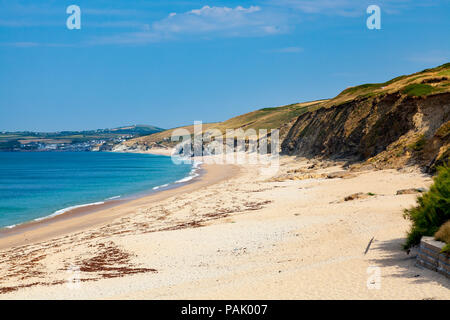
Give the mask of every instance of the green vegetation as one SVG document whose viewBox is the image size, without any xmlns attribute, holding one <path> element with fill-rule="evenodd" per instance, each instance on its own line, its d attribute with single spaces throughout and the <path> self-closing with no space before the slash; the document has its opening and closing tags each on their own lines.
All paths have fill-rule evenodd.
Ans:
<svg viewBox="0 0 450 320">
<path fill-rule="evenodd" d="M 395 155 L 397 158 L 403 156 L 405 154 L 405 150 L 401 148 L 402 149 L 400 149 L 397 151 L 396 151 Z"/>
<path fill-rule="evenodd" d="M 450 63 L 446 63 L 442 65 L 435 68 L 430 69 L 426 69 L 420 72 L 417 73 L 419 74 L 423 73 L 434 72 L 443 70 L 445 71 L 446 69 L 450 69 Z"/>
<path fill-rule="evenodd" d="M 358 98 L 374 98 L 381 95 L 388 94 L 394 94 L 399 92 L 413 96 L 425 96 L 432 93 L 435 94 L 440 93 L 449 92 L 450 79 L 442 79 L 438 82 L 433 82 L 433 86 L 421 82 L 424 81 L 429 81 L 431 79 L 450 75 L 450 63 L 448 63 L 437 67 L 425 70 L 409 75 L 403 75 L 382 83 L 370 83 L 348 88 L 341 92 L 338 96 L 323 103 L 321 107 L 326 108 L 343 104 Z"/>
<path fill-rule="evenodd" d="M 430 173 L 435 173 L 438 167 L 450 162 L 450 147 L 447 147 L 445 151 L 444 151 L 437 157 L 435 161 L 430 168 Z"/>
<path fill-rule="evenodd" d="M 438 129 L 434 135 L 442 139 L 446 138 L 450 133 L 450 121 L 448 121 L 442 125 Z"/>
<path fill-rule="evenodd" d="M 437 71 L 441 71 L 437 74 L 442 75 L 450 75 L 450 63 L 446 63 L 442 65 L 435 68 L 436 70 Z"/>
<path fill-rule="evenodd" d="M 261 111 L 273 111 L 277 109 L 279 107 L 267 107 L 269 108 L 263 108 L 259 110 Z"/>
<path fill-rule="evenodd" d="M 450 254 L 450 221 L 447 221 L 447 222 L 443 224 L 435 234 L 435 239 L 441 241 L 445 242 L 447 244 L 443 247 L 442 252 L 444 252 Z"/>
<path fill-rule="evenodd" d="M 414 77 L 407 79 L 406 84 L 412 83 L 413 82 L 420 78 L 421 78 L 421 76 L 417 76 L 415 77 Z"/>
<path fill-rule="evenodd" d="M 265 108 L 235 117 L 216 125 L 213 127 L 225 132 L 226 129 L 234 129 L 241 128 L 245 130 L 251 128 L 256 130 L 261 129 L 274 129 L 279 128 L 284 124 L 288 123 L 302 114 L 310 110 L 310 108 L 318 103 L 308 103 L 304 104 L 302 103 L 270 108 Z"/>
<path fill-rule="evenodd" d="M 438 75 L 441 76 L 450 76 L 450 70 L 446 70 L 439 72 Z"/>
<path fill-rule="evenodd" d="M 417 198 L 418 206 L 405 210 L 404 217 L 410 219 L 412 222 L 412 227 L 408 233 L 406 242 L 403 248 L 407 249 L 415 245 L 418 245 L 422 236 L 433 236 L 443 224 L 450 220 L 450 168 L 448 164 L 438 168 L 438 174 L 434 179 L 434 183 L 431 187 L 430 190 Z"/>
<path fill-rule="evenodd" d="M 203 123 L 202 128 L 205 133 L 208 130 L 216 129 L 224 133 L 229 129 L 240 129 L 244 130 L 253 129 L 258 133 L 258 130 L 263 129 L 269 130 L 272 129 L 279 129 L 294 120 L 299 116 L 320 107 L 326 100 L 319 100 L 303 103 L 298 103 L 277 107 L 264 108 L 234 117 L 225 121 L 216 123 Z M 126 144 L 131 145 L 136 144 L 150 145 L 163 143 L 168 147 L 177 143 L 171 141 L 171 135 L 176 128 L 168 130 L 145 136 L 130 140 Z M 194 126 L 187 126 L 181 127 L 178 129 L 185 129 L 193 134 Z M 286 127 L 280 131 L 280 136 L 290 128 Z"/>
<path fill-rule="evenodd" d="M 368 192 L 367 195 L 371 196 L 375 196 L 377 194 L 370 192 Z"/>
<path fill-rule="evenodd" d="M 409 145 L 408 146 L 409 149 L 416 151 L 420 151 L 425 147 L 426 143 L 426 139 L 424 135 L 421 135 L 415 142 Z"/>
<path fill-rule="evenodd" d="M 402 93 L 412 96 L 425 96 L 431 94 L 434 90 L 435 89 L 431 86 L 426 84 L 416 83 L 415 84 L 411 84 L 405 87 L 402 91 Z"/>
<path fill-rule="evenodd" d="M 409 77 L 407 75 L 403 75 L 392 79 L 388 81 L 383 84 L 385 86 L 387 86 L 394 83 Z"/>
<path fill-rule="evenodd" d="M 353 87 L 351 87 L 343 91 L 341 94 L 353 94 L 357 92 L 367 91 L 369 88 L 369 90 L 378 89 L 384 86 L 384 83 L 379 83 L 375 84 L 365 84 Z"/>
<path fill-rule="evenodd" d="M 241 129 L 246 130 L 251 128 L 255 130 L 262 129 L 280 129 L 281 138 L 289 129 L 289 124 L 301 115 L 305 113 L 312 112 L 318 109 L 335 107 L 358 100 L 367 99 L 368 103 L 376 102 L 377 97 L 390 94 L 395 95 L 402 93 L 414 96 L 419 96 L 426 95 L 430 93 L 441 93 L 450 92 L 450 79 L 437 82 L 432 82 L 433 86 L 422 82 L 439 77 L 437 73 L 447 74 L 450 70 L 450 63 L 448 63 L 437 67 L 409 75 L 403 75 L 382 83 L 370 83 L 348 88 L 343 91 L 337 96 L 331 99 L 327 99 L 302 103 L 298 103 L 277 107 L 268 107 L 241 115 L 235 117 L 222 122 L 212 123 L 203 123 L 203 130 L 213 129 L 217 129 L 224 133 L 228 129 Z M 163 143 L 168 146 L 171 145 L 170 138 L 174 129 L 170 129 L 165 131 L 130 140 L 128 145 L 140 144 L 150 146 L 156 143 Z M 193 132 L 193 126 L 185 126 L 180 128 Z M 398 153 L 399 157 L 405 153 L 399 151 Z M 419 143 L 415 148 L 423 147 Z"/>
</svg>

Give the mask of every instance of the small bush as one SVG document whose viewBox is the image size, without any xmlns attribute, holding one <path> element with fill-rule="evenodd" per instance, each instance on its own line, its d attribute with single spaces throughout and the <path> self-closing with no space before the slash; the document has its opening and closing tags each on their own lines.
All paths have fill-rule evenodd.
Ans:
<svg viewBox="0 0 450 320">
<path fill-rule="evenodd" d="M 450 244 L 450 221 L 447 221 L 447 222 L 443 224 L 435 234 L 435 239 L 441 241 L 446 242 L 444 243 Z"/>
<path fill-rule="evenodd" d="M 436 172 L 437 169 L 436 168 L 446 163 L 450 163 L 450 147 L 448 147 L 444 152 L 443 151 L 439 157 L 438 155 L 438 157 L 431 166 L 429 170 L 432 173 Z"/>
<path fill-rule="evenodd" d="M 404 88 L 402 92 L 405 94 L 412 96 L 424 96 L 429 94 L 432 93 L 434 88 L 432 86 L 425 84 L 410 84 Z"/>
<path fill-rule="evenodd" d="M 440 72 L 439 71 L 438 75 L 446 76 L 450 76 L 450 70 L 444 70 Z"/>
<path fill-rule="evenodd" d="M 450 255 L 450 244 L 446 244 L 442 249 L 441 251 L 442 253 L 446 253 Z"/>
<path fill-rule="evenodd" d="M 436 132 L 435 135 L 436 136 L 442 139 L 446 138 L 449 134 L 450 136 L 450 121 L 447 121 L 447 122 L 441 125 Z"/>
<path fill-rule="evenodd" d="M 342 91 L 340 95 L 345 94 L 353 94 L 357 92 L 363 93 L 367 93 L 367 90 L 375 90 L 380 88 L 384 86 L 384 84 L 382 83 L 377 83 L 373 84 L 365 84 L 353 87 L 348 88 L 343 91 Z"/>
<path fill-rule="evenodd" d="M 423 149 L 424 148 L 426 144 L 426 140 L 424 136 L 425 135 L 421 135 L 413 144 L 408 145 L 409 149 L 411 149 L 415 151 L 419 151 Z"/>
<path fill-rule="evenodd" d="M 408 249 L 413 246 L 419 244 L 422 236 L 433 236 L 439 229 L 441 225 L 450 220 L 450 167 L 447 165 L 438 168 L 438 174 L 434 179 L 434 183 L 430 188 L 430 190 L 417 198 L 418 206 L 410 209 L 406 209 L 404 216 L 412 221 L 412 225 L 411 229 L 408 233 L 406 242 L 403 248 Z"/>
</svg>

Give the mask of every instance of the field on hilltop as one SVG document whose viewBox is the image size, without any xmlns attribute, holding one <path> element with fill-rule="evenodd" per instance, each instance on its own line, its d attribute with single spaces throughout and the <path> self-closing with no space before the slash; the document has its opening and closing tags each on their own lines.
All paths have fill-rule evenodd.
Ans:
<svg viewBox="0 0 450 320">
<path fill-rule="evenodd" d="M 448 92 L 450 91 L 450 63 L 448 63 L 435 68 L 428 69 L 409 75 L 403 75 L 382 83 L 371 83 L 347 88 L 334 98 L 321 105 L 321 107 L 329 107 L 357 99 L 371 98 L 388 94 L 399 93 L 406 96 L 425 97 L 430 95 Z"/>
</svg>

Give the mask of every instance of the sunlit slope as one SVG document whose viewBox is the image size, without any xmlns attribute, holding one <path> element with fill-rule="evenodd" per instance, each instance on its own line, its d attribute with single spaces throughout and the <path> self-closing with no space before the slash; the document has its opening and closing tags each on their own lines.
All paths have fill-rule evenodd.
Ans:
<svg viewBox="0 0 450 320">
<path fill-rule="evenodd" d="M 431 171 L 449 160 L 450 130 L 450 63 L 435 68 L 426 70 L 406 76 L 402 76 L 383 83 L 362 85 L 346 89 L 336 97 L 323 103 L 316 109 L 299 116 L 291 127 L 282 144 L 282 150 L 285 154 L 309 157 L 322 157 L 348 159 L 354 161 L 363 161 L 368 165 L 380 168 L 399 168 L 410 164 L 419 165 Z"/>
<path fill-rule="evenodd" d="M 253 129 L 257 131 L 260 129 L 281 129 L 281 134 L 289 129 L 288 125 L 300 115 L 306 112 L 311 108 L 318 106 L 328 100 L 321 100 L 312 102 L 298 103 L 279 107 L 265 108 L 258 110 L 234 117 L 223 122 L 213 123 L 202 123 L 203 132 L 209 129 L 217 129 L 224 133 L 228 129 Z M 170 146 L 174 144 L 171 140 L 173 131 L 179 129 L 186 129 L 192 134 L 194 129 L 193 125 L 181 127 L 167 130 L 150 135 L 130 140 L 124 143 L 126 146 L 137 146 L 139 145 L 147 147 Z"/>
<path fill-rule="evenodd" d="M 369 98 L 398 92 L 403 95 L 419 97 L 423 97 L 431 95 L 450 91 L 450 62 L 435 68 L 428 69 L 409 75 L 403 75 L 382 83 L 365 84 L 348 88 L 341 92 L 339 95 L 332 99 L 321 105 L 321 107 L 328 107 L 357 99 Z"/>
<path fill-rule="evenodd" d="M 382 83 L 364 84 L 346 89 L 334 98 L 270 108 L 265 108 L 237 116 L 222 122 L 203 124 L 203 131 L 215 128 L 224 133 L 227 129 L 268 129 L 279 129 L 284 153 L 309 156 L 350 157 L 363 160 L 373 158 L 373 165 L 398 167 L 413 159 L 417 164 L 433 166 L 448 159 L 449 123 L 448 104 L 450 100 L 450 62 L 441 66 L 408 75 L 400 76 Z M 174 129 L 168 130 L 130 140 L 123 144 L 128 148 L 144 149 L 159 147 L 172 147 L 175 143 L 170 139 Z M 181 127 L 193 134 L 193 126 Z"/>
</svg>

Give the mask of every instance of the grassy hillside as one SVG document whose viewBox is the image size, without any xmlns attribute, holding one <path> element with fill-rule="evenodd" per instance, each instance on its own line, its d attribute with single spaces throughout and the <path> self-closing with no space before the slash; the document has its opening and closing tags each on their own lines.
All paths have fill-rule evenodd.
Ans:
<svg viewBox="0 0 450 320">
<path fill-rule="evenodd" d="M 370 98 L 395 93 L 400 93 L 403 95 L 415 97 L 425 97 L 431 95 L 450 91 L 450 63 L 448 63 L 435 68 L 428 69 L 409 75 L 403 75 L 382 83 L 365 84 L 353 87 L 347 88 L 334 98 L 321 105 L 321 107 L 329 107 L 357 99 Z"/>
<path fill-rule="evenodd" d="M 437 165 L 443 164 L 449 159 L 450 133 L 450 63 L 438 67 L 422 71 L 411 75 L 398 77 L 383 83 L 362 85 L 346 89 L 336 97 L 323 103 L 315 109 L 298 117 L 282 144 L 282 150 L 287 154 L 315 157 L 317 156 L 354 159 L 379 168 L 398 168 L 408 164 L 416 164 L 434 171 Z"/>
<path fill-rule="evenodd" d="M 284 124 L 288 123 L 300 115 L 317 106 L 321 105 L 325 100 L 311 102 L 299 103 L 279 107 L 265 108 L 241 115 L 217 124 L 214 127 L 222 131 L 229 129 L 235 129 L 240 128 L 244 130 L 251 128 L 256 130 L 263 129 L 272 129 L 281 128 Z"/>
<path fill-rule="evenodd" d="M 227 129 L 280 129 L 280 138 L 284 145 L 283 151 L 289 154 L 316 156 L 348 156 L 371 160 L 374 165 L 386 166 L 386 162 L 393 161 L 393 167 L 406 163 L 409 159 L 413 158 L 422 164 L 429 163 L 439 164 L 449 157 L 449 115 L 447 111 L 450 89 L 450 62 L 441 66 L 408 75 L 400 76 L 382 83 L 366 84 L 348 88 L 332 99 L 293 104 L 279 107 L 261 109 L 232 118 L 223 122 L 203 124 L 204 131 L 214 128 L 223 132 Z M 170 140 L 173 129 L 130 140 L 123 144 L 127 147 L 149 148 L 161 146 L 169 147 L 174 145 Z M 193 133 L 193 126 L 182 127 Z"/>
<path fill-rule="evenodd" d="M 224 133 L 228 129 L 241 129 L 246 130 L 250 128 L 255 130 L 264 129 L 281 129 L 280 134 L 286 133 L 289 128 L 288 124 L 290 124 L 300 115 L 320 105 L 327 100 L 319 100 L 310 102 L 293 104 L 279 107 L 265 108 L 234 117 L 223 122 L 213 123 L 202 123 L 203 132 L 209 129 L 218 129 Z M 170 140 L 173 131 L 180 128 L 188 130 L 192 134 L 194 129 L 193 125 L 181 127 L 167 130 L 147 136 L 132 139 L 124 143 L 126 146 L 137 146 L 139 145 L 148 147 L 169 146 L 175 145 Z"/>
</svg>

